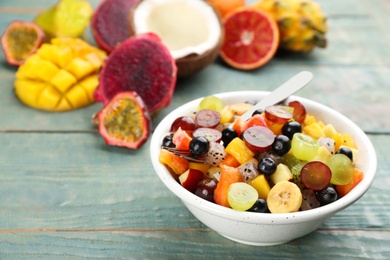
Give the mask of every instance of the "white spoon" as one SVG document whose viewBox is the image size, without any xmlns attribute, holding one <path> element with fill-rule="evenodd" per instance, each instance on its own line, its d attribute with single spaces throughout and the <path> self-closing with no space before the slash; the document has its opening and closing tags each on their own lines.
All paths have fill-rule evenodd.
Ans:
<svg viewBox="0 0 390 260">
<path fill-rule="evenodd" d="M 276 104 L 285 99 L 296 92 L 304 87 L 312 80 L 313 76 L 311 72 L 306 71 L 302 71 L 291 78 L 279 87 L 272 92 L 266 96 L 254 106 L 242 115 L 241 117 L 244 121 L 248 119 L 252 116 L 253 112 L 259 109 L 264 109 L 268 106 Z"/>
</svg>

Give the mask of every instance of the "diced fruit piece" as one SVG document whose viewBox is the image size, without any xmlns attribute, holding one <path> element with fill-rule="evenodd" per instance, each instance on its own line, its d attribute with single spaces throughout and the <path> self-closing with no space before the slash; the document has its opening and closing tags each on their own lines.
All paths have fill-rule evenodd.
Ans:
<svg viewBox="0 0 390 260">
<path fill-rule="evenodd" d="M 45 36 L 43 30 L 36 23 L 16 20 L 10 23 L 4 32 L 1 38 L 1 44 L 8 64 L 18 66 L 24 63 L 24 61 L 34 53 L 40 47 L 44 40 Z"/>
<path fill-rule="evenodd" d="M 345 146 L 356 149 L 357 148 L 354 140 L 352 136 L 348 134 L 342 133 L 338 133 L 332 136 L 332 137 L 335 141 L 335 149 L 336 151 L 340 149 L 340 147 Z"/>
<path fill-rule="evenodd" d="M 317 199 L 314 191 L 309 189 L 305 189 L 303 190 L 302 191 L 302 203 L 300 207 L 300 210 L 303 211 L 312 209 L 317 208 L 320 206 L 320 202 Z"/>
<path fill-rule="evenodd" d="M 188 169 L 188 170 L 183 173 L 184 174 L 179 175 L 179 180 L 182 186 L 189 191 L 193 193 L 195 192 L 198 186 L 198 183 L 203 180 L 204 176 L 203 172 L 199 170 L 193 169 Z"/>
<path fill-rule="evenodd" d="M 270 106 L 267 106 L 265 109 L 265 117 L 270 121 L 276 124 L 284 124 L 291 119 L 292 119 L 293 115 L 286 107 L 278 105 L 274 105 Z"/>
<path fill-rule="evenodd" d="M 221 117 L 219 113 L 217 111 L 208 109 L 204 109 L 197 112 L 195 118 L 195 123 L 198 128 L 213 128 L 217 126 L 220 123 Z"/>
<path fill-rule="evenodd" d="M 176 76 L 177 68 L 175 62 L 166 46 L 162 43 L 160 38 L 156 35 L 152 33 L 146 33 L 129 38 L 120 44 L 115 50 L 111 52 L 103 68 L 100 73 L 99 86 L 94 93 L 95 100 L 105 104 L 117 93 L 131 90 L 136 92 L 145 100 L 149 113 L 153 113 L 169 105 L 171 101 L 176 82 Z"/>
<path fill-rule="evenodd" d="M 352 181 L 349 183 L 345 185 L 335 185 L 336 190 L 339 195 L 340 196 L 342 197 L 349 193 L 364 177 L 364 173 L 360 170 L 356 168 L 354 168 L 354 172 Z"/>
<path fill-rule="evenodd" d="M 227 153 L 224 159 L 221 163 L 222 164 L 227 166 L 236 167 L 240 166 L 240 162 L 232 155 L 228 153 Z"/>
<path fill-rule="evenodd" d="M 335 143 L 333 139 L 329 137 L 322 137 L 318 139 L 319 144 L 327 150 L 330 154 L 334 154 L 335 152 L 335 148 L 334 150 L 335 144 Z"/>
<path fill-rule="evenodd" d="M 187 171 L 188 167 L 188 160 L 176 155 L 171 152 L 161 148 L 159 156 L 159 160 L 162 164 L 163 163 L 169 167 L 174 173 L 179 175 Z"/>
<path fill-rule="evenodd" d="M 226 16 L 223 21 L 225 38 L 221 50 L 220 55 L 225 62 L 234 68 L 244 70 L 249 70 L 258 68 L 269 62 L 275 54 L 278 47 L 279 39 L 279 32 L 277 24 L 275 20 L 265 13 L 248 7 L 244 7 L 233 11 Z"/>
<path fill-rule="evenodd" d="M 266 200 L 269 192 L 271 188 L 265 176 L 266 175 L 260 174 L 250 181 L 247 183 L 249 184 L 256 189 L 258 193 L 258 197 Z"/>
<path fill-rule="evenodd" d="M 320 146 L 315 157 L 311 160 L 314 161 L 319 161 L 323 163 L 327 163 L 327 161 L 331 158 L 332 154 L 330 153 L 328 149 L 327 150 L 324 146 Z"/>
<path fill-rule="evenodd" d="M 278 163 L 276 170 L 270 177 L 270 179 L 273 184 L 277 184 L 278 182 L 285 181 L 292 181 L 293 179 L 293 175 L 291 171 L 285 164 L 281 163 L 279 165 Z"/>
<path fill-rule="evenodd" d="M 259 176 L 259 172 L 257 168 L 258 161 L 254 158 L 251 158 L 251 159 L 243 164 L 241 164 L 238 168 L 243 177 L 244 181 L 247 182 L 251 180 L 257 176 L 258 174 Z"/>
<path fill-rule="evenodd" d="M 304 117 L 303 125 L 309 125 L 313 123 L 316 123 L 317 121 L 317 120 L 313 115 L 307 114 L 305 118 Z"/>
<path fill-rule="evenodd" d="M 91 22 L 91 31 L 94 38 L 99 47 L 106 51 L 110 53 L 121 43 L 130 37 L 130 34 L 127 21 L 130 12 L 141 0 L 103 0 L 96 9 L 92 17 Z"/>
<path fill-rule="evenodd" d="M 170 131 L 173 132 L 177 131 L 180 127 L 183 130 L 190 132 L 194 131 L 196 127 L 195 124 L 195 122 L 193 118 L 188 116 L 183 116 L 178 118 L 172 123 Z"/>
<path fill-rule="evenodd" d="M 243 134 L 243 138 L 247 147 L 254 152 L 263 152 L 267 150 L 271 146 L 274 141 L 275 136 L 273 132 L 267 127 L 261 126 L 253 126 L 247 129 L 246 129 L 244 133 Z"/>
<path fill-rule="evenodd" d="M 294 183 L 287 181 L 281 181 L 274 185 L 271 189 L 268 195 L 267 200 L 268 207 L 271 213 L 287 213 L 294 212 L 298 211 L 301 205 L 302 201 L 302 195 L 301 191 L 298 186 Z"/>
<path fill-rule="evenodd" d="M 337 135 L 337 132 L 333 125 L 332 124 L 329 124 L 325 125 L 322 129 L 324 133 L 326 136 L 327 137 L 332 138 L 336 133 Z"/>
<path fill-rule="evenodd" d="M 245 211 L 249 209 L 254 205 L 258 198 L 258 194 L 256 190 L 250 185 L 244 182 L 235 182 L 237 183 L 233 183 L 229 186 L 228 193 L 228 202 L 231 208 L 235 209 L 236 210 Z"/>
<path fill-rule="evenodd" d="M 59 0 L 58 3 L 50 7 L 39 14 L 34 20 L 39 26 L 41 26 L 47 35 L 52 38 L 61 37 L 67 37 L 76 38 L 81 36 L 86 28 L 89 24 L 93 13 L 93 8 L 88 1 L 78 0 Z"/>
<path fill-rule="evenodd" d="M 135 92 L 124 92 L 118 94 L 106 105 L 103 108 L 99 113 L 98 117 L 99 123 L 99 132 L 107 144 L 117 146 L 125 147 L 131 149 L 138 149 L 146 142 L 150 134 L 151 128 L 151 119 L 146 107 L 141 97 Z"/>
<path fill-rule="evenodd" d="M 260 126 L 267 127 L 267 123 L 263 115 L 259 114 L 257 114 L 251 117 L 251 118 L 244 122 L 241 128 L 241 131 L 242 133 L 249 128 L 253 126 Z"/>
<path fill-rule="evenodd" d="M 253 107 L 253 104 L 245 103 L 237 103 L 235 104 L 229 105 L 230 110 L 236 115 L 240 116 L 244 114 L 246 112 L 251 108 Z"/>
<path fill-rule="evenodd" d="M 317 154 L 319 148 L 319 144 L 317 140 L 310 136 L 302 133 L 295 133 L 293 137 L 291 144 L 291 150 L 293 155 L 300 160 L 311 161 Z"/>
<path fill-rule="evenodd" d="M 218 181 L 214 178 L 205 178 L 199 182 L 197 187 L 195 191 L 195 194 L 200 197 L 211 202 L 214 202 L 214 192 L 217 186 Z"/>
<path fill-rule="evenodd" d="M 226 154 L 224 146 L 221 144 L 213 141 L 209 141 L 209 148 L 206 154 L 205 161 L 205 163 L 210 165 L 217 166 L 225 159 Z"/>
<path fill-rule="evenodd" d="M 247 146 L 243 140 L 242 141 L 239 137 L 235 137 L 229 144 L 225 149 L 226 153 L 233 155 L 237 161 L 241 164 L 244 163 L 254 156 L 254 152 L 251 151 Z"/>
<path fill-rule="evenodd" d="M 300 173 L 300 177 L 302 182 L 305 186 L 307 188 L 312 190 L 317 191 L 321 190 L 328 186 L 332 177 L 332 173 L 330 169 L 325 163 L 318 161 L 313 161 L 306 163 L 302 168 Z"/>
<path fill-rule="evenodd" d="M 191 143 L 192 138 L 187 132 L 183 130 L 179 127 L 172 137 L 172 141 L 175 145 L 175 148 L 178 150 L 189 150 L 190 146 L 190 141 Z"/>
<path fill-rule="evenodd" d="M 234 119 L 234 112 L 231 110 L 230 110 L 229 106 L 225 106 L 220 112 L 221 118 L 220 124 L 232 123 Z"/>
<path fill-rule="evenodd" d="M 303 132 L 311 136 L 316 139 L 318 139 L 322 137 L 327 137 L 322 129 L 322 128 L 318 122 L 307 125 L 303 128 Z"/>
<path fill-rule="evenodd" d="M 215 96 L 205 96 L 201 101 L 198 106 L 198 111 L 206 109 L 210 110 L 214 110 L 218 112 L 219 112 L 224 108 L 224 104 L 222 100 L 219 98 Z"/>
<path fill-rule="evenodd" d="M 49 111 L 65 111 L 82 107 L 90 104 L 94 102 L 92 95 L 99 83 L 97 79 L 100 69 L 106 57 L 104 52 L 90 45 L 81 39 L 63 38 L 53 38 L 50 43 L 45 43 L 31 56 L 21 65 L 16 73 L 16 80 L 14 84 L 17 97 L 25 104 L 34 108 Z M 69 66 L 69 64 L 79 64 L 80 62 L 87 66 Z M 96 58 L 92 64 L 90 60 L 91 54 Z"/>
<path fill-rule="evenodd" d="M 221 168 L 221 172 L 219 181 L 216 188 L 214 192 L 214 200 L 217 204 L 222 206 L 229 207 L 228 196 L 228 192 L 229 186 L 233 183 L 239 182 L 243 182 L 243 180 L 242 176 L 237 168 L 222 165 Z"/>
<path fill-rule="evenodd" d="M 188 167 L 189 169 L 193 169 L 200 170 L 205 175 L 207 174 L 210 167 L 210 165 L 203 163 L 196 162 L 190 161 L 189 162 Z"/>
<path fill-rule="evenodd" d="M 221 171 L 221 167 L 217 166 L 211 166 L 208 171 L 207 174 L 207 178 L 213 178 L 219 180 L 220 173 Z"/>
<path fill-rule="evenodd" d="M 332 177 L 330 181 L 332 184 L 337 185 L 345 185 L 349 183 L 353 180 L 354 171 L 354 167 L 352 162 L 351 161 L 346 155 L 342 154 L 335 154 L 327 161 L 327 165 L 328 165 L 332 173 Z"/>
</svg>

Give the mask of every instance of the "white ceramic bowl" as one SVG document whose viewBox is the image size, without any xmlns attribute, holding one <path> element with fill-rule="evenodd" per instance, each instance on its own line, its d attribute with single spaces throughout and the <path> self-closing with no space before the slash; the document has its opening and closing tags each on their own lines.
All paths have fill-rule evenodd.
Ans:
<svg viewBox="0 0 390 260">
<path fill-rule="evenodd" d="M 347 195 L 331 204 L 307 211 L 300 212 L 279 214 L 244 212 L 238 211 L 209 202 L 184 189 L 172 176 L 165 166 L 159 162 L 159 152 L 163 138 L 168 132 L 173 121 L 178 117 L 195 111 L 201 99 L 194 100 L 174 110 L 162 120 L 155 130 L 151 140 L 150 151 L 152 162 L 157 174 L 166 187 L 182 200 L 185 205 L 197 219 L 226 238 L 240 243 L 259 246 L 281 244 L 303 236 L 314 231 L 333 215 L 354 203 L 368 190 L 372 183 L 376 172 L 377 162 L 376 154 L 373 146 L 369 139 L 361 129 L 349 119 L 333 109 L 307 99 L 293 96 L 288 100 L 298 100 L 304 104 L 308 112 L 324 122 L 333 124 L 338 131 L 348 133 L 352 135 L 359 149 L 359 155 L 356 161 L 357 167 L 361 169 L 365 175 L 363 180 Z M 241 91 L 215 94 L 229 104 L 251 100 L 259 100 L 269 93 L 268 92 L 256 91 Z"/>
</svg>

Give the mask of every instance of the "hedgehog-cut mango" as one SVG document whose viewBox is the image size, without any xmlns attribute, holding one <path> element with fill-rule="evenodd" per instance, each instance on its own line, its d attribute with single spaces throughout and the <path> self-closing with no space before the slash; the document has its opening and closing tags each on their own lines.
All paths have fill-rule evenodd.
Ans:
<svg viewBox="0 0 390 260">
<path fill-rule="evenodd" d="M 88 43 L 80 39 L 68 38 L 53 38 L 50 43 L 45 43 L 31 56 L 19 68 L 16 74 L 16 79 L 14 84 L 16 96 L 26 105 L 37 109 L 54 112 L 67 111 L 83 107 L 88 105 L 94 102 L 93 93 L 97 87 L 99 82 L 98 78 L 99 72 L 107 56 L 105 52 L 88 44 Z"/>
</svg>

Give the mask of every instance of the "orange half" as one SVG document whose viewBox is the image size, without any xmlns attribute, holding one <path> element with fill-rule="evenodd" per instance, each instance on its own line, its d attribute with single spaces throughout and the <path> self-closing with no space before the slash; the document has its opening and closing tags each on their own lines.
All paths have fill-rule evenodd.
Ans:
<svg viewBox="0 0 390 260">
<path fill-rule="evenodd" d="M 279 42 L 279 32 L 277 22 L 270 16 L 262 11 L 248 7 L 244 7 L 236 10 L 228 14 L 223 20 L 225 36 L 223 45 L 220 54 L 223 60 L 228 64 L 234 68 L 242 70 L 250 70 L 258 68 L 269 62 L 273 57 L 277 50 Z"/>
</svg>

